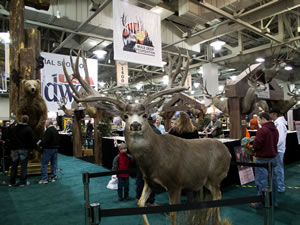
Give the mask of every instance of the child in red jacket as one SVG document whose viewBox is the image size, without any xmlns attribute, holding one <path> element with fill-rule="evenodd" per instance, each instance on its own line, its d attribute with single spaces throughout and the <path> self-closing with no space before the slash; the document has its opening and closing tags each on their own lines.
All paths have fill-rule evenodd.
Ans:
<svg viewBox="0 0 300 225">
<path fill-rule="evenodd" d="M 119 154 L 114 158 L 113 162 L 113 166 L 112 170 L 114 171 L 121 170 L 128 170 L 129 168 L 130 163 L 133 159 L 131 155 L 127 154 L 127 147 L 125 143 L 122 143 L 118 145 L 119 150 Z M 129 200 L 129 174 L 118 174 L 118 191 L 119 201 L 120 201 L 124 200 L 122 199 Z M 123 196 L 123 188 L 124 190 L 124 199 Z"/>
</svg>

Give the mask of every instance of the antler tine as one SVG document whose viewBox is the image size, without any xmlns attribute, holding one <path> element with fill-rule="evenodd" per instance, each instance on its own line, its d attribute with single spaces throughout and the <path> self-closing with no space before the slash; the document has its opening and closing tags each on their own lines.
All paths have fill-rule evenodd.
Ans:
<svg viewBox="0 0 300 225">
<path fill-rule="evenodd" d="M 190 57 L 188 51 L 187 52 L 187 59 L 185 71 L 184 76 L 182 78 L 181 82 L 181 86 L 184 86 L 186 80 L 188 75 L 190 61 Z"/>
<path fill-rule="evenodd" d="M 180 92 L 188 89 L 184 87 L 179 87 L 177 88 L 173 88 L 164 90 L 154 94 L 150 95 L 143 103 L 144 106 L 145 104 L 145 106 L 151 103 L 151 102 L 159 97 L 166 95 L 175 93 Z"/>
<path fill-rule="evenodd" d="M 70 87 L 75 94 L 75 95 L 79 97 L 80 95 L 78 91 L 76 89 L 72 83 L 72 82 L 66 68 L 65 61 L 65 59 L 63 59 L 62 64 L 64 73 L 68 83 Z"/>
<path fill-rule="evenodd" d="M 70 60 L 73 73 L 75 70 L 74 64 L 73 61 L 72 53 L 73 49 L 70 49 Z"/>
<path fill-rule="evenodd" d="M 107 102 L 113 104 L 118 107 L 120 111 L 124 111 L 126 107 L 126 104 L 119 100 L 108 97 L 96 96 L 88 96 L 84 98 L 80 98 L 79 97 L 78 102 Z"/>
<path fill-rule="evenodd" d="M 183 61 L 180 50 L 177 47 L 177 49 L 179 53 L 179 60 L 176 66 L 175 72 L 173 74 L 172 71 L 172 65 L 168 68 L 171 68 L 170 72 L 169 70 L 170 75 L 169 77 L 168 88 L 172 88 L 173 86 L 173 84 L 176 78 L 180 72 L 181 67 L 182 63 L 182 59 Z"/>
<path fill-rule="evenodd" d="M 85 79 L 84 81 L 80 75 L 79 70 L 79 61 L 81 53 L 81 51 L 80 49 L 77 55 L 75 66 L 74 65 L 73 61 L 71 56 L 70 55 L 71 61 L 71 63 L 74 74 L 73 75 L 79 82 L 87 93 L 91 95 L 96 95 L 99 93 L 96 91 L 90 86 L 89 81 L 88 68 L 87 67 L 86 60 L 85 62 L 83 58 L 83 63 L 85 67 L 84 69 L 85 71 L 85 75 L 87 80 L 88 80 L 86 83 Z"/>
<path fill-rule="evenodd" d="M 206 82 L 203 87 L 203 85 L 201 85 L 202 92 L 203 92 L 205 96 L 209 98 L 210 97 L 212 97 L 211 93 L 210 95 L 206 87 Z"/>
<path fill-rule="evenodd" d="M 82 50 L 81 55 L 83 61 L 83 65 L 85 74 L 85 80 L 90 87 L 90 79 L 88 70 L 87 65 L 87 60 L 84 54 L 83 55 L 83 51 Z"/>
</svg>

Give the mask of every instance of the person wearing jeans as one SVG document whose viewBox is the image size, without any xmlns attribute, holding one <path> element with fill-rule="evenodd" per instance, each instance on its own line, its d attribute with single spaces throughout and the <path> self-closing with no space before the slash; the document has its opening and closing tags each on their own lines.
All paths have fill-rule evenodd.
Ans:
<svg viewBox="0 0 300 225">
<path fill-rule="evenodd" d="M 55 182 L 57 177 L 56 175 L 57 169 L 57 153 L 59 146 L 59 135 L 57 130 L 53 124 L 52 120 L 47 120 L 46 123 L 46 129 L 45 134 L 42 141 L 41 140 L 40 146 L 42 146 L 43 150 L 41 166 L 41 172 L 42 176 L 40 182 L 39 180 L 39 184 L 46 184 L 49 182 L 47 181 Z M 48 181 L 48 166 L 49 160 L 51 163 L 51 173 Z"/>
<path fill-rule="evenodd" d="M 13 186 L 18 185 L 23 186 L 28 184 L 27 181 L 27 171 L 28 155 L 28 151 L 36 146 L 34 142 L 34 136 L 32 128 L 28 125 L 29 118 L 26 114 L 21 117 L 21 122 L 19 123 L 15 126 L 11 128 L 10 136 L 11 142 L 11 147 L 12 151 L 11 152 L 12 161 L 11 174 L 9 186 Z M 16 183 L 17 172 L 19 161 L 21 164 L 21 170 L 20 183 Z"/>
<path fill-rule="evenodd" d="M 262 127 L 258 129 L 253 145 L 255 151 L 256 157 L 256 163 L 266 163 L 271 162 L 273 167 L 273 187 L 274 205 L 278 207 L 277 196 L 277 179 L 275 171 L 278 163 L 277 152 L 278 132 L 274 124 L 270 119 L 269 113 L 260 113 L 258 120 Z M 257 189 L 257 194 L 258 196 L 262 195 L 262 190 L 268 188 L 268 170 L 263 167 L 255 167 L 255 182 Z M 262 203 L 252 203 L 251 206 L 253 208 L 263 208 Z"/>
<path fill-rule="evenodd" d="M 273 120 L 276 127 L 279 133 L 279 137 L 277 145 L 278 155 L 278 166 L 277 166 L 275 171 L 277 178 L 278 188 L 278 192 L 285 192 L 284 175 L 284 155 L 286 147 L 287 129 L 287 122 L 283 116 L 280 116 L 280 110 L 276 108 L 272 108 L 270 112 L 270 115 Z"/>
</svg>

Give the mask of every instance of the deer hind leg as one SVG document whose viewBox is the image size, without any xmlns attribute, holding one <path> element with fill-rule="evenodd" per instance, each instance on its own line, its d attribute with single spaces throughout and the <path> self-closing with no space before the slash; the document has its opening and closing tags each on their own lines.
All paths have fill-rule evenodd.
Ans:
<svg viewBox="0 0 300 225">
<path fill-rule="evenodd" d="M 208 221 L 211 217 L 212 219 L 213 225 L 217 225 L 221 224 L 221 221 L 220 212 L 219 208 L 209 208 L 206 217 L 206 221 Z M 212 200 L 220 200 L 221 198 L 221 194 L 219 185 L 213 184 L 209 182 L 204 186 L 209 190 L 210 194 L 211 192 Z"/>
<path fill-rule="evenodd" d="M 151 193 L 151 189 L 150 188 L 146 182 L 145 180 L 143 189 L 142 194 L 137 204 L 138 204 L 138 207 L 144 207 L 146 202 L 149 197 Z M 142 215 L 144 225 L 150 225 L 146 215 L 144 215 L 146 214 Z"/>
<path fill-rule="evenodd" d="M 180 203 L 181 189 L 177 189 L 179 190 L 168 190 L 168 192 L 169 200 L 170 204 L 178 204 Z M 170 215 L 171 224 L 174 225 L 176 225 L 176 212 L 171 212 Z"/>
</svg>

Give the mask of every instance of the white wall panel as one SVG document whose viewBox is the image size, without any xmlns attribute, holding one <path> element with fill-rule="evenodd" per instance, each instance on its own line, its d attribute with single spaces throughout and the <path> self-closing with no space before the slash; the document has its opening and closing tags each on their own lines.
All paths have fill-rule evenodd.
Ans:
<svg viewBox="0 0 300 225">
<path fill-rule="evenodd" d="M 9 119 L 9 98 L 7 97 L 0 97 L 0 120 L 5 120 Z"/>
</svg>

